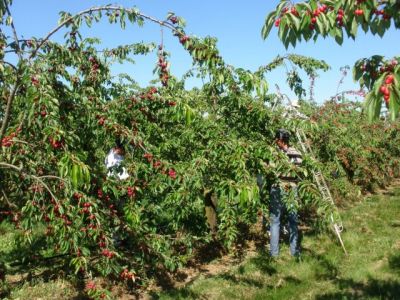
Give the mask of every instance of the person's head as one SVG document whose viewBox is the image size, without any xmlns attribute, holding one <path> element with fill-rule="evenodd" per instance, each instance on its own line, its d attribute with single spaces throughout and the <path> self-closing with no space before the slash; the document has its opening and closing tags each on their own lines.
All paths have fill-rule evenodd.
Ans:
<svg viewBox="0 0 400 300">
<path fill-rule="evenodd" d="M 117 138 L 115 141 L 115 146 L 114 148 L 118 154 L 124 154 L 125 152 L 124 146 L 121 140 L 119 139 L 121 138 Z"/>
<path fill-rule="evenodd" d="M 284 129 L 280 129 L 276 131 L 275 137 L 275 141 L 279 148 L 285 150 L 289 147 L 290 133 L 286 130 Z"/>
</svg>

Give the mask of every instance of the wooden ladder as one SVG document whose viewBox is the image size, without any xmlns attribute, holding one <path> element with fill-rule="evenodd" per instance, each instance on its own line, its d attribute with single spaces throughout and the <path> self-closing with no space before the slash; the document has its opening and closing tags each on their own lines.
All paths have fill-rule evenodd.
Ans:
<svg viewBox="0 0 400 300">
<path fill-rule="evenodd" d="M 336 208 L 336 206 L 330 192 L 324 177 L 320 170 L 312 170 L 313 177 L 320 192 L 323 201 L 329 202 L 332 206 L 332 207 Z M 299 143 L 302 149 L 303 153 L 307 154 L 315 161 L 314 154 L 313 156 L 312 150 L 308 142 L 305 134 L 302 129 L 296 129 L 296 136 Z M 331 222 L 333 226 L 333 229 L 338 238 L 343 249 L 346 255 L 348 254 L 344 245 L 343 241 L 341 237 L 341 233 L 343 230 L 343 226 L 339 216 L 334 216 L 333 211 L 330 215 Z"/>
</svg>

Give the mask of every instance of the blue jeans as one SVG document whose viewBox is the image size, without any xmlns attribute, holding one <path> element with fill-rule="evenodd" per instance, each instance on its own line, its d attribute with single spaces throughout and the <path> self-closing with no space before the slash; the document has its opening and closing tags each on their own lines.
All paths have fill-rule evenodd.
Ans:
<svg viewBox="0 0 400 300">
<path fill-rule="evenodd" d="M 280 224 L 280 220 L 281 214 L 287 210 L 285 205 L 282 200 L 282 198 L 287 192 L 283 190 L 280 186 L 275 185 L 271 187 L 270 194 L 270 230 L 271 234 L 270 241 L 270 255 L 274 257 L 279 256 L 279 246 Z M 296 212 L 292 210 L 288 210 L 289 233 L 290 251 L 291 255 L 295 256 L 299 255 L 298 245 L 298 230 L 297 226 L 298 222 L 298 217 Z M 292 187 L 294 193 L 297 195 L 297 191 L 296 187 Z"/>
</svg>

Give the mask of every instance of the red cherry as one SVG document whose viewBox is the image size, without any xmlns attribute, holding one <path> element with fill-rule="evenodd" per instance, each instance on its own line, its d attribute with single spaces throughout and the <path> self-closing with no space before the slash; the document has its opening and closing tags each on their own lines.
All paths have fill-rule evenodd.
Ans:
<svg viewBox="0 0 400 300">
<path fill-rule="evenodd" d="M 385 80 L 385 83 L 389 85 L 393 83 L 394 79 L 394 76 L 391 74 L 387 76 Z"/>
<path fill-rule="evenodd" d="M 358 16 L 362 16 L 364 13 L 362 9 L 356 9 L 355 11 L 355 15 Z"/>
<path fill-rule="evenodd" d="M 31 79 L 31 81 L 34 86 L 38 86 L 39 84 L 39 80 L 34 76 L 32 76 Z"/>
<path fill-rule="evenodd" d="M 185 35 L 186 36 L 181 36 L 179 40 L 181 44 L 185 44 L 189 39 L 189 37 Z"/>
<path fill-rule="evenodd" d="M 383 19 L 386 20 L 390 20 L 391 16 L 385 13 L 383 13 Z"/>
<path fill-rule="evenodd" d="M 134 197 L 135 195 L 135 187 L 128 187 L 127 190 L 127 195 L 130 197 Z"/>
<path fill-rule="evenodd" d="M 105 122 L 105 120 L 102 116 L 98 121 L 98 124 L 101 126 L 103 126 Z"/>
<path fill-rule="evenodd" d="M 169 168 L 168 175 L 168 176 L 172 178 L 173 179 L 177 178 L 176 177 L 176 171 L 175 170 L 171 168 L 170 170 Z"/>
<path fill-rule="evenodd" d="M 380 87 L 380 92 L 384 95 L 389 95 L 390 93 L 389 88 L 388 90 L 387 86 L 383 85 Z"/>
</svg>

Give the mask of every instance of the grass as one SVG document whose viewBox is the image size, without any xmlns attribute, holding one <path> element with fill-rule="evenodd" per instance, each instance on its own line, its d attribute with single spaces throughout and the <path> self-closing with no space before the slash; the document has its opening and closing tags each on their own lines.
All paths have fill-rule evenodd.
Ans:
<svg viewBox="0 0 400 300">
<path fill-rule="evenodd" d="M 180 289 L 170 290 L 152 294 L 152 299 L 400 299 L 400 188 L 385 195 L 367 197 L 362 203 L 342 213 L 345 230 L 342 234 L 349 256 L 344 255 L 334 236 L 326 235 L 304 235 L 302 243 L 302 260 L 298 263 L 290 257 L 288 246 L 284 243 L 281 248 L 281 255 L 277 261 L 272 261 L 268 258 L 268 254 L 260 251 L 251 257 L 246 258 L 242 263 L 216 275 L 212 276 L 202 275 L 190 284 Z"/>
<path fill-rule="evenodd" d="M 291 258 L 287 244 L 281 242 L 281 254 L 278 260 L 271 261 L 266 253 L 261 249 L 251 253 L 240 263 L 213 273 L 202 273 L 190 283 L 181 288 L 148 293 L 147 298 L 154 299 L 323 299 L 400 299 L 400 188 L 398 188 L 386 194 L 368 197 L 361 203 L 343 212 L 342 216 L 345 230 L 342 234 L 349 255 L 345 256 L 334 235 L 325 235 L 304 234 L 302 242 L 302 260 L 297 262 Z M 6 283 L 0 284 L 0 297 L 7 299 L 79 299 L 80 294 L 75 285 L 61 276 L 48 275 L 36 272 L 37 276 L 30 277 L 26 269 L 7 274 Z M 11 257 L 16 250 L 15 240 L 18 234 L 11 226 L 4 223 L 0 225 L 0 257 Z"/>
<path fill-rule="evenodd" d="M 79 299 L 79 293 L 72 283 L 74 281 L 69 281 L 61 275 L 57 273 L 54 262 L 37 262 L 29 263 L 25 260 L 32 257 L 35 249 L 41 249 L 43 242 L 43 238 L 37 238 L 42 230 L 38 229 L 33 235 L 33 240 L 31 246 L 18 244 L 18 240 L 23 239 L 23 234 L 20 230 L 16 230 L 13 225 L 3 221 L 0 225 L 0 273 L 2 273 L 2 269 L 7 268 L 5 282 L 0 281 L 0 298 L 3 299 L 67 299 Z"/>
</svg>

